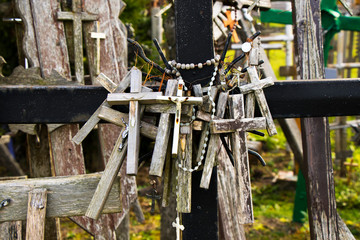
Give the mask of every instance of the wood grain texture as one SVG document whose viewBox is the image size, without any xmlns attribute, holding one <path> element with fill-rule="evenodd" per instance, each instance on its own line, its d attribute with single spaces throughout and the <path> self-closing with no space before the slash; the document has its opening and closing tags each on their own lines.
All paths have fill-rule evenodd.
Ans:
<svg viewBox="0 0 360 240">
<path fill-rule="evenodd" d="M 125 127 L 124 123 L 122 121 L 123 118 L 125 122 L 128 122 L 128 114 L 120 112 L 117 111 L 105 106 L 104 105 L 99 113 L 99 118 L 114 124 L 121 127 Z M 155 140 L 157 135 L 158 129 L 157 127 L 151 124 L 144 121 L 141 121 L 140 127 L 140 134 L 153 140 Z"/>
<path fill-rule="evenodd" d="M 127 143 L 126 141 L 121 151 L 119 151 L 120 144 L 124 141 L 123 140 L 120 132 L 119 137 L 114 147 L 111 155 L 103 173 L 100 181 L 95 191 L 85 215 L 93 219 L 98 219 L 103 209 L 115 180 L 122 164 L 126 156 L 127 150 Z"/>
<path fill-rule="evenodd" d="M 86 0 L 84 3 L 84 10 L 89 13 L 96 14 L 98 18 L 100 30 L 106 35 L 106 39 L 100 42 L 100 71 L 110 78 L 115 83 L 120 83 L 127 72 L 127 50 L 126 29 L 121 21 L 120 22 L 119 16 L 124 6 L 124 2 L 115 0 Z M 89 63 L 90 74 L 93 80 L 93 84 L 95 84 L 94 80 L 97 75 L 96 72 L 97 68 L 96 61 L 96 40 L 92 39 L 90 32 L 94 31 L 96 23 L 94 22 L 84 24 L 85 34 L 84 36 L 85 40 L 87 55 L 89 59 Z"/>
<path fill-rule="evenodd" d="M 22 221 L 12 221 L 10 222 L 5 222 L 0 224 L 0 239 L 8 239 L 12 240 L 13 238 L 14 240 L 21 239 L 19 240 L 23 239 L 22 234 Z"/>
<path fill-rule="evenodd" d="M 82 11 L 82 0 L 72 0 L 72 12 L 68 12 L 60 11 L 57 12 L 57 20 L 62 21 L 72 21 L 72 28 L 74 56 L 75 70 L 75 78 L 77 82 L 84 84 L 84 76 L 83 43 L 83 29 L 82 25 L 83 25 L 82 21 L 93 21 L 97 20 L 97 15 L 87 13 Z"/>
<path fill-rule="evenodd" d="M 38 136 L 40 141 L 38 144 L 35 136 L 27 134 L 27 155 L 29 166 L 30 173 L 30 177 L 34 178 L 55 176 L 55 171 L 53 162 L 51 160 L 50 153 L 50 149 L 48 135 L 48 127 L 44 124 L 40 124 L 42 125 L 38 125 Z M 45 239 L 51 240 L 55 240 L 61 238 L 60 223 L 60 219 L 56 218 L 47 218 L 45 224 Z"/>
<path fill-rule="evenodd" d="M 45 220 L 47 204 L 47 189 L 34 189 L 29 192 L 28 203 L 27 217 L 26 234 L 26 240 L 43 240 L 45 236 Z"/>
<path fill-rule="evenodd" d="M 98 15 L 99 26 L 102 32 L 106 35 L 106 39 L 100 42 L 100 71 L 112 80 L 118 86 L 115 92 L 120 92 L 125 90 L 129 85 L 126 75 L 128 71 L 127 56 L 127 42 L 126 29 L 120 20 L 119 16 L 125 5 L 123 1 L 119 0 L 85 0 L 84 5 L 85 11 Z M 125 172 L 126 164 L 124 164 L 120 170 L 121 180 L 121 194 L 122 212 L 117 214 L 108 215 L 105 219 L 103 214 L 96 222 L 104 221 L 109 226 L 106 230 L 104 238 L 114 238 L 114 231 L 121 223 L 129 211 L 131 204 L 137 197 L 136 181 L 134 177 L 127 176 Z M 111 126 L 111 124 L 101 124 L 99 127 L 99 136 L 104 163 L 108 162 L 114 146 L 120 132 L 120 128 L 116 126 Z M 96 76 L 95 54 L 88 54 L 91 52 L 95 53 L 94 39 L 91 39 L 89 32 L 94 29 L 94 23 L 85 23 L 85 32 L 87 32 L 85 39 L 89 62 L 94 63 L 89 65 L 90 73 L 93 80 Z M 105 229 L 97 225 L 97 229 Z M 92 81 L 94 85 L 97 82 Z M 103 236 L 97 236 L 100 238 Z"/>
<path fill-rule="evenodd" d="M 250 224 L 254 222 L 253 206 L 252 199 L 250 176 L 250 171 L 248 153 L 247 140 L 247 136 L 246 129 L 240 129 L 230 135 L 231 148 L 233 153 L 234 161 L 234 169 L 235 175 L 234 177 L 237 189 L 237 191 L 233 193 L 233 197 L 238 199 L 238 204 L 236 209 L 234 209 L 238 215 L 239 224 Z M 244 117 L 245 113 L 244 108 L 244 104 L 243 95 L 239 94 L 229 96 L 229 107 L 230 117 L 236 119 L 240 119 Z M 265 129 L 265 124 L 261 127 Z"/>
<path fill-rule="evenodd" d="M 310 233 L 311 239 L 340 239 L 335 197 L 333 172 L 330 145 L 330 133 L 327 118 L 308 118 L 302 119 L 302 135 L 304 155 L 304 165 L 302 171 L 306 180 L 309 217 Z M 293 8 L 293 23 L 295 23 L 296 61 L 301 79 L 320 79 L 324 78 L 323 41 L 321 23 L 321 15 L 320 2 L 316 1 L 304 0 L 306 1 L 295 1 Z"/>
<path fill-rule="evenodd" d="M 160 115 L 159 125 L 153 152 L 152 159 L 150 167 L 149 174 L 161 177 L 163 171 L 167 150 L 169 138 L 170 138 L 171 122 L 170 113 L 164 113 Z M 168 80 L 167 85 L 165 92 L 165 96 L 173 96 L 175 93 L 177 85 L 177 80 Z"/>
<path fill-rule="evenodd" d="M 11 199 L 11 203 L 5 208 L 1 210 L 0 222 L 11 221 L 26 220 L 28 205 L 28 193 L 34 189 L 39 188 L 44 188 L 48 191 L 46 217 L 64 217 L 84 215 L 101 177 L 101 174 L 86 174 L 88 175 L 83 175 L 63 177 L 39 178 L 19 180 L 0 181 L 0 195 Z M 120 178 L 118 177 L 114 184 L 104 209 L 104 213 L 109 213 L 120 212 L 122 208 L 119 201 L 120 195 L 120 185 L 119 187 Z"/>
<path fill-rule="evenodd" d="M 277 131 L 270 112 L 262 87 L 266 86 L 271 85 L 271 79 L 267 79 L 262 83 L 258 76 L 257 69 L 253 66 L 249 67 L 248 67 L 247 71 L 249 75 L 250 82 L 250 86 L 247 87 L 243 86 L 242 87 L 244 91 L 243 93 L 250 92 L 252 87 L 252 91 L 256 99 L 260 109 L 262 116 L 266 117 L 267 131 L 270 136 L 277 134 Z M 253 116 L 254 114 L 255 106 L 250 105 L 252 104 L 255 105 L 253 98 L 250 93 L 250 98 L 246 106 L 250 109 L 247 110 L 247 116 L 248 118 Z"/>
<path fill-rule="evenodd" d="M 178 171 L 178 184 L 177 207 L 177 211 L 181 213 L 191 213 L 191 205 L 192 173 L 179 168 Z M 180 136 L 180 142 L 185 140 L 185 143 L 181 143 L 179 145 L 178 157 L 178 161 L 181 165 L 187 169 L 192 169 L 192 130 L 189 134 L 185 134 Z M 185 149 L 181 148 L 185 147 Z M 183 144 L 186 146 L 181 145 Z"/>
<path fill-rule="evenodd" d="M 138 169 L 138 162 L 140 146 L 140 123 L 141 119 L 140 112 L 140 105 L 139 101 L 129 101 L 129 114 L 128 131 L 129 129 L 128 136 L 128 144 L 127 149 L 128 147 L 127 168 L 127 175 L 137 175 Z M 142 86 L 142 76 L 141 71 L 138 70 L 131 73 L 131 83 L 130 94 L 140 94 Z M 148 92 L 144 94 L 149 94 Z M 107 101 L 111 104 L 109 100 Z"/>
<path fill-rule="evenodd" d="M 259 117 L 257 118 L 253 118 L 231 119 L 224 119 L 214 120 L 210 123 L 210 127 L 211 133 L 217 134 L 222 133 L 227 133 L 239 131 L 245 131 L 261 129 L 265 129 L 266 127 L 266 119 L 263 117 Z"/>
<path fill-rule="evenodd" d="M 219 135 L 215 134 L 212 134 L 209 141 L 208 148 L 206 155 L 200 186 L 202 188 L 208 189 L 209 187 L 210 182 L 212 173 L 212 170 L 214 166 L 215 160 L 216 155 L 217 155 L 221 145 L 220 144 L 220 139 Z M 225 113 L 228 96 L 228 93 L 223 92 L 219 94 L 219 98 L 217 103 L 216 116 L 219 118 L 223 118 L 223 117 Z"/>
<path fill-rule="evenodd" d="M 97 125 L 100 120 L 98 116 L 100 111 L 103 106 L 106 107 L 110 107 L 110 103 L 109 105 L 106 100 L 105 100 L 93 114 L 80 130 L 78 132 L 74 137 L 72 140 L 77 144 L 80 144 L 85 138 L 92 130 Z M 122 92 L 126 90 L 130 85 L 130 74 L 131 70 L 124 78 L 122 82 L 118 84 L 114 91 L 115 92 Z M 111 80 L 104 74 L 100 74 L 97 80 L 100 83 L 108 90 L 111 90 L 106 87 L 109 83 L 106 82 L 110 82 L 111 86 L 116 84 Z M 113 88 L 110 89 L 113 90 Z"/>
<path fill-rule="evenodd" d="M 151 93 L 116 93 L 108 94 L 107 101 L 110 105 L 126 105 L 130 103 L 128 102 L 134 101 L 138 101 L 142 103 L 140 104 L 153 104 L 159 102 L 161 102 L 156 98 L 163 95 L 162 94 L 161 92 L 153 92 Z M 169 102 L 168 98 L 166 103 L 168 103 Z"/>
<path fill-rule="evenodd" d="M 241 207 L 239 200 L 241 200 L 237 196 L 240 190 L 237 183 L 235 170 L 227 156 L 225 149 L 222 146 L 217 159 L 218 163 L 217 174 L 217 182 L 219 213 L 221 221 L 219 222 L 223 229 L 224 239 L 228 240 L 235 239 L 245 239 L 245 232 L 243 227 L 241 223 L 241 215 L 239 211 Z"/>
</svg>

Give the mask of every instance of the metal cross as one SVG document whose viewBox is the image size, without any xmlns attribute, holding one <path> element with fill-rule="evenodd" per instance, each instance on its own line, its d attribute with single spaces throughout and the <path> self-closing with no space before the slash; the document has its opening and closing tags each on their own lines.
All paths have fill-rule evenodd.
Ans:
<svg viewBox="0 0 360 240">
<path fill-rule="evenodd" d="M 181 113 L 182 103 L 186 101 L 186 99 L 183 99 L 182 96 L 183 92 L 184 82 L 182 78 L 180 78 L 180 80 L 178 82 L 178 88 L 176 97 L 169 97 L 169 100 L 175 103 L 176 105 L 176 110 L 174 124 L 173 140 L 172 147 L 172 155 L 175 156 L 177 155 L 178 151 L 179 135 L 180 131 L 180 127 Z"/>
<path fill-rule="evenodd" d="M 77 82 L 83 83 L 84 79 L 83 53 L 82 21 L 96 21 L 98 17 L 97 15 L 87 13 L 82 11 L 82 0 L 72 0 L 72 12 L 65 12 L 61 11 L 57 12 L 57 20 L 73 20 L 74 47 L 75 75 Z"/>
<path fill-rule="evenodd" d="M 177 215 L 175 222 L 172 223 L 172 226 L 176 228 L 176 239 L 179 240 L 180 240 L 180 231 L 184 231 L 185 227 L 184 226 L 180 224 L 180 220 L 178 216 Z"/>
<path fill-rule="evenodd" d="M 124 118 L 121 118 L 121 119 L 125 126 L 125 130 L 122 133 L 122 141 L 119 147 L 119 151 L 121 151 L 123 148 L 128 135 L 129 130 L 129 126 L 128 123 L 125 122 Z"/>
<path fill-rule="evenodd" d="M 152 188 L 152 193 L 150 194 L 146 194 L 147 197 L 153 200 L 152 201 L 151 209 L 150 213 L 153 215 L 155 211 L 155 204 L 156 204 L 155 200 L 160 200 L 161 198 L 161 196 L 159 195 L 157 195 L 156 184 L 156 180 L 152 180 L 151 182 L 153 189 Z"/>
<path fill-rule="evenodd" d="M 98 32 L 100 31 L 100 23 L 98 20 L 95 25 L 95 28 L 96 32 L 91 32 L 91 38 L 97 39 L 96 40 L 96 75 L 99 75 L 100 73 L 100 41 L 101 39 L 105 39 L 106 37 L 105 33 Z"/>
</svg>

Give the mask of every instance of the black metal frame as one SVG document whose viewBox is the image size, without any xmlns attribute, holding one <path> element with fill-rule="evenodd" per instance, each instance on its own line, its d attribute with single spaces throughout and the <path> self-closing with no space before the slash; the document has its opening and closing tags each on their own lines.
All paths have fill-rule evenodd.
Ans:
<svg viewBox="0 0 360 240">
<path fill-rule="evenodd" d="M 104 88 L 95 86 L 0 86 L 0 123 L 85 123 L 106 98 L 107 92 Z M 274 85 L 264 90 L 273 118 L 315 117 L 326 116 L 341 116 L 360 115 L 360 79 L 351 79 L 347 80 L 283 81 L 276 81 Z M 124 106 L 116 108 L 125 112 L 129 110 Z"/>
</svg>

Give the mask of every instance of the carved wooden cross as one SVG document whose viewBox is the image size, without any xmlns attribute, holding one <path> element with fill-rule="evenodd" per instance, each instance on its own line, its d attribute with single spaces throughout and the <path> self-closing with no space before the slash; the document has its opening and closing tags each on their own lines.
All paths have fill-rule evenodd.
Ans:
<svg viewBox="0 0 360 240">
<path fill-rule="evenodd" d="M 65 12 L 61 11 L 57 12 L 57 20 L 73 20 L 74 49 L 75 63 L 75 73 L 76 81 L 82 83 L 84 82 L 84 77 L 83 54 L 83 48 L 82 25 L 82 21 L 97 21 L 97 15 L 87 13 L 82 11 L 82 0 L 72 0 L 72 12 Z"/>
<path fill-rule="evenodd" d="M 100 73 L 100 41 L 101 39 L 105 39 L 106 37 L 105 33 L 98 32 L 100 31 L 100 23 L 98 20 L 97 23 L 95 25 L 95 31 L 97 32 L 91 32 L 91 38 L 97 39 L 96 40 L 96 75 L 99 75 Z"/>
<path fill-rule="evenodd" d="M 260 80 L 255 66 L 249 66 L 247 70 L 249 77 L 250 83 L 239 87 L 242 94 L 252 93 L 247 96 L 246 109 L 246 114 L 245 114 L 247 118 L 251 118 L 254 116 L 255 104 L 255 97 L 257 101 L 261 112 L 261 113 L 266 119 L 267 131 L 270 136 L 277 134 L 277 130 L 272 118 L 263 90 L 263 88 L 270 86 L 274 84 L 270 76 L 266 79 Z"/>
</svg>

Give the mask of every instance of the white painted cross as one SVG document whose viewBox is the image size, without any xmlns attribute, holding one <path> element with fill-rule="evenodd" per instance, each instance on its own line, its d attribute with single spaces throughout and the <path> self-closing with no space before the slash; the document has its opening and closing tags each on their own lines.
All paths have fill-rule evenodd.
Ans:
<svg viewBox="0 0 360 240">
<path fill-rule="evenodd" d="M 172 222 L 172 225 L 175 229 L 176 227 L 176 239 L 178 240 L 182 239 L 180 237 L 180 231 L 184 231 L 185 227 L 184 226 L 180 224 L 180 220 L 179 217 L 176 217 L 176 222 Z"/>
<path fill-rule="evenodd" d="M 255 97 L 257 101 L 261 112 L 261 113 L 266 119 L 267 131 L 270 136 L 277 134 L 276 127 L 274 123 L 268 106 L 266 100 L 265 95 L 263 91 L 263 88 L 273 85 L 274 83 L 270 77 L 260 80 L 255 66 L 249 66 L 247 70 L 249 77 L 250 83 L 239 87 L 242 94 L 251 93 L 247 96 L 246 109 L 246 118 L 254 118 L 255 101 Z"/>
<path fill-rule="evenodd" d="M 105 39 L 106 37 L 105 33 L 98 32 L 100 31 L 100 23 L 98 20 L 95 25 L 95 32 L 91 32 L 91 38 L 96 39 L 96 71 L 96 75 L 99 75 L 100 73 L 100 41 L 101 39 Z"/>
</svg>

